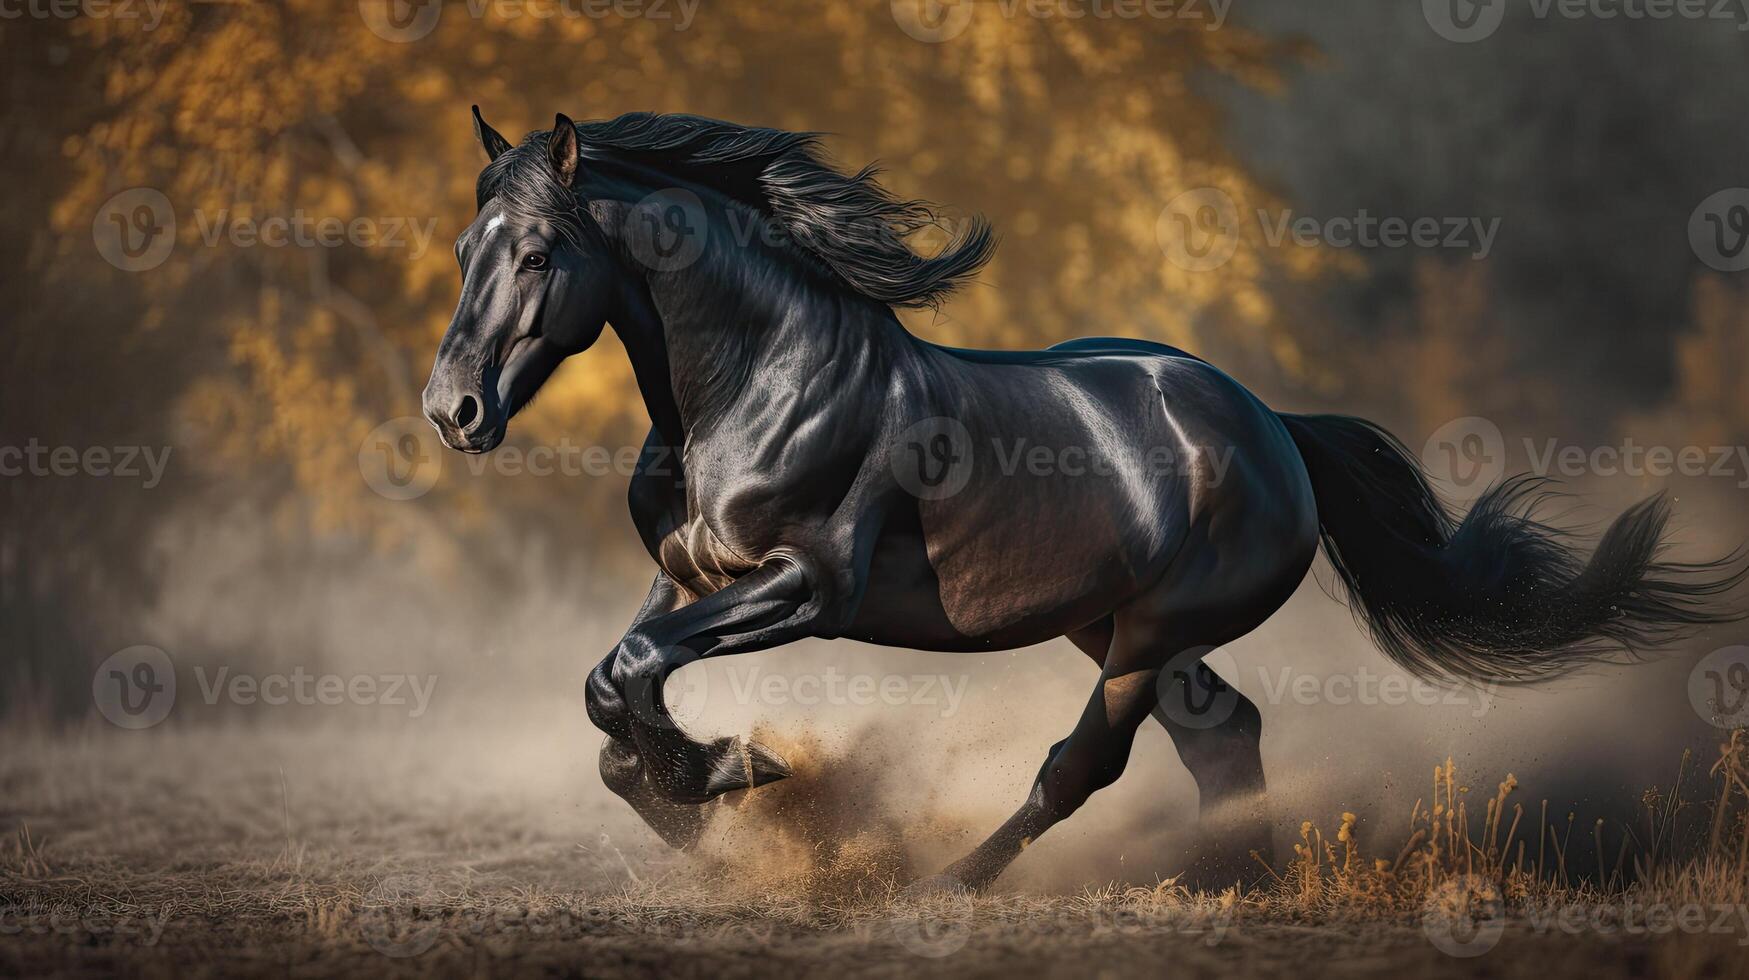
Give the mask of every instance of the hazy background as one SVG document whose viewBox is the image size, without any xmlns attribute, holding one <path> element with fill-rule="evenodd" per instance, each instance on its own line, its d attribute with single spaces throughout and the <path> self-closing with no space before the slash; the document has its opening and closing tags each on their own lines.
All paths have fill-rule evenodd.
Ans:
<svg viewBox="0 0 1749 980">
<path fill-rule="evenodd" d="M 581 679 L 624 629 L 652 574 L 623 509 L 624 475 L 534 475 L 449 454 L 428 493 L 392 501 L 366 480 L 373 429 L 411 414 L 460 283 L 449 248 L 472 215 L 472 180 L 482 162 L 466 112 L 475 101 L 505 134 L 646 108 L 821 131 L 846 166 L 880 158 L 895 189 L 989 215 L 1005 239 L 991 270 L 939 313 L 906 317 L 921 336 L 961 345 L 1040 346 L 1085 334 L 1127 334 L 1177 343 L 1223 366 L 1279 409 L 1352 411 L 1386 423 L 1416 450 L 1451 420 L 1479 415 L 1501 431 L 1510 469 L 1529 466 L 1523 445 L 1735 447 L 1749 442 L 1748 299 L 1741 276 L 1709 267 L 1689 240 L 1697 205 L 1749 179 L 1749 52 L 1735 22 L 1536 18 L 1518 3 L 1489 38 L 1458 44 L 1434 31 L 1419 2 L 1237 2 L 1219 26 L 1201 3 L 1175 18 L 1032 18 L 979 2 L 963 32 L 925 41 L 899 4 L 708 4 L 684 16 L 471 16 L 465 3 L 398 29 L 368 3 L 166 4 L 156 25 L 105 16 L 0 20 L 3 326 L 0 330 L 0 447 L 143 447 L 168 455 L 161 482 L 88 473 L 0 476 L 0 703 L 12 733 L 161 741 L 194 770 L 238 728 L 288 728 L 344 746 L 347 731 L 398 740 L 426 774 L 487 752 L 581 838 L 601 830 L 565 808 L 605 793 L 592 771 L 598 737 L 582 715 Z M 1634 818 L 1642 788 L 1670 783 L 1681 749 L 1714 738 L 1687 698 L 1692 660 L 1749 634 L 1715 630 L 1664 663 L 1444 706 L 1267 702 L 1265 678 L 1393 673 L 1334 601 L 1322 563 L 1286 610 L 1226 653 L 1266 717 L 1265 753 L 1283 822 L 1356 810 L 1394 838 L 1437 761 L 1454 754 L 1483 794 L 1510 769 L 1552 811 Z M 689 669 L 681 712 L 703 731 L 805 731 L 895 772 L 872 795 L 900 822 L 952 811 L 956 825 L 992 827 L 1021 796 L 1045 749 L 1069 729 L 1095 676 L 1091 665 L 1064 642 L 1010 654 L 952 657 L 816 642 Z M 1147 727 L 1127 776 L 1016 866 L 1022 884 L 1169 872 L 1196 793 L 1160 731 Z M 509 448 L 636 446 L 647 422 L 610 336 L 565 369 L 511 431 Z M 1593 521 L 1661 488 L 1677 496 L 1686 556 L 1726 552 L 1749 532 L 1741 458 L 1723 476 L 1578 475 Z M 428 707 L 206 704 L 200 683 L 218 671 L 436 677 Z M 1491 250 L 1272 245 L 1253 213 L 1321 219 L 1359 215 L 1499 222 Z M 142 643 L 173 657 L 180 689 L 168 721 L 145 733 L 110 727 L 93 707 L 93 670 L 111 654 Z M 1219 187 L 1244 218 L 1233 260 L 1205 272 L 1174 265 L 1157 235 L 1162 210 L 1184 191 Z M 430 246 L 363 241 L 269 247 L 226 232 L 227 222 L 304 217 L 431 229 Z M 114 261 L 115 217 L 135 221 L 138 187 L 159 191 L 175 219 L 174 248 L 150 269 Z M 898 681 L 904 703 L 798 704 L 826 672 Z M 919 678 L 938 675 L 964 692 L 950 707 Z M 1113 830 L 1158 829 L 1114 853 Z M 296 754 L 257 761 L 298 778 Z M 746 693 L 775 675 L 779 697 Z"/>
</svg>

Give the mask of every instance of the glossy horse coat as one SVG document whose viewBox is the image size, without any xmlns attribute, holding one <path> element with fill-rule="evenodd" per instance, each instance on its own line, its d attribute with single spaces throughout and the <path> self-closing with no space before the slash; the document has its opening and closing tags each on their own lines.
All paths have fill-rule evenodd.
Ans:
<svg viewBox="0 0 1749 980">
<path fill-rule="evenodd" d="M 1587 562 L 1525 513 L 1534 484 L 1515 480 L 1492 490 L 1459 522 L 1437 501 L 1412 457 L 1387 433 L 1360 419 L 1279 415 L 1210 363 L 1157 343 L 1094 337 L 1031 353 L 944 349 L 907 333 L 892 308 L 933 305 L 990 257 L 993 237 L 980 222 L 935 257 L 914 254 L 905 238 L 936 220 L 928 205 L 891 198 L 867 172 L 843 175 L 820 161 L 813 136 L 688 117 L 638 114 L 578 126 L 564 117 L 514 147 L 475 115 L 476 128 L 491 160 L 478 181 L 478 217 L 456 243 L 464 289 L 423 398 L 427 415 L 453 449 L 488 452 L 563 358 L 587 348 L 610 323 L 629 355 L 653 426 L 629 490 L 632 516 L 657 571 L 644 608 L 588 679 L 589 716 L 609 736 L 600 756 L 603 779 L 673 845 L 692 841 L 711 798 L 788 776 L 788 765 L 767 747 L 735 737 L 700 738 L 673 723 L 662 696 L 666 677 L 689 662 L 818 636 L 947 651 L 1011 649 L 1066 635 L 1100 665 L 1100 677 L 1074 730 L 1051 748 L 1016 815 L 933 884 L 983 888 L 1033 839 L 1121 774 L 1137 727 L 1151 715 L 1167 728 L 1201 792 L 1203 806 L 1247 809 L 1262 847 L 1260 714 L 1201 663 L 1203 655 L 1260 625 L 1297 588 L 1321 542 L 1385 653 L 1417 675 L 1532 682 L 1587 661 L 1627 655 L 1720 615 L 1706 604 L 1742 575 L 1656 561 L 1666 508 L 1653 499 L 1617 519 Z M 1219 716 L 1197 713 L 1220 693 Z"/>
</svg>

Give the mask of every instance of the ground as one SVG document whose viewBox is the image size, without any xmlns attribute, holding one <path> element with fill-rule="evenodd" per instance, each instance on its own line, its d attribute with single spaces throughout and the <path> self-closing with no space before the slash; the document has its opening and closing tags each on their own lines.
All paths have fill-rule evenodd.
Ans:
<svg viewBox="0 0 1749 980">
<path fill-rule="evenodd" d="M 592 781 L 593 739 L 557 762 L 533 762 L 482 736 L 378 733 L 316 735 L 239 730 L 145 733 L 91 732 L 10 736 L 0 767 L 0 814 L 12 838 L 0 856 L 0 973 L 7 976 L 402 975 L 779 976 L 828 972 L 842 976 L 1199 976 L 1662 977 L 1749 976 L 1749 919 L 1708 915 L 1704 927 L 1624 933 L 1638 919 L 1622 899 L 1592 897 L 1597 914 L 1566 928 L 1515 909 L 1479 956 L 1456 956 L 1440 949 L 1473 938 L 1460 928 L 1455 940 L 1420 908 L 1382 915 L 1227 893 L 1192 893 L 1175 882 L 1048 892 L 1008 889 L 980 899 L 904 900 L 905 841 L 869 831 L 830 840 L 831 820 L 809 828 L 765 826 L 776 818 L 747 801 L 724 809 L 710 845 L 691 855 L 665 851 Z"/>
</svg>

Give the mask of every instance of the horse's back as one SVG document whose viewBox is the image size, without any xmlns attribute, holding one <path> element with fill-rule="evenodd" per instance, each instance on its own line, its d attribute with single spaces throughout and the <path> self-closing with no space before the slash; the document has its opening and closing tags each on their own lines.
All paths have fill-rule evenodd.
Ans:
<svg viewBox="0 0 1749 980">
<path fill-rule="evenodd" d="M 1186 359 L 1206 363 L 1202 358 L 1181 349 L 1163 343 L 1133 338 L 1111 337 L 1091 337 L 1076 339 L 1053 345 L 1045 350 L 1088 353 L 1138 353 Z"/>
<path fill-rule="evenodd" d="M 937 349 L 965 362 L 984 365 L 1039 366 L 1059 364 L 1086 356 L 1123 354 L 1171 357 L 1206 363 L 1202 358 L 1181 349 L 1162 343 L 1140 339 L 1104 336 L 1079 338 L 1041 349 L 1003 350 L 946 347 L 935 345 Z"/>
<path fill-rule="evenodd" d="M 1090 338 L 1038 352 L 964 352 L 941 348 L 930 375 L 945 399 L 928 411 L 953 420 L 940 458 L 959 462 L 943 492 L 924 492 L 893 515 L 878 547 L 871 592 L 852 634 L 876 641 L 954 649 L 1025 645 L 1078 627 L 1167 579 L 1179 556 L 1215 557 L 1234 569 L 1236 530 L 1246 548 L 1269 553 L 1279 523 L 1297 532 L 1311 495 L 1296 450 L 1275 414 L 1220 369 L 1167 345 L 1111 338 Z M 918 592 L 927 592 L 938 615 L 920 618 Z"/>
</svg>

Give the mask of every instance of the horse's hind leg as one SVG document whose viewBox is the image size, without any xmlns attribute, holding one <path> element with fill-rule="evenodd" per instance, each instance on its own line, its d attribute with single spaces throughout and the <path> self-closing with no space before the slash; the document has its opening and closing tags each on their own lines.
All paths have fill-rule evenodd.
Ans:
<svg viewBox="0 0 1749 980">
<path fill-rule="evenodd" d="M 1153 710 L 1153 717 L 1168 731 L 1180 758 L 1198 787 L 1200 820 L 1208 831 L 1221 831 L 1223 856 L 1245 860 L 1253 849 L 1267 862 L 1271 857 L 1272 845 L 1265 799 L 1266 784 L 1260 749 L 1262 718 L 1256 705 L 1197 657 L 1193 649 L 1166 663 L 1160 702 Z M 1102 667 L 1112 639 L 1113 619 L 1109 617 L 1067 635 L 1075 645 Z M 1229 835 L 1235 831 L 1240 839 L 1236 842 Z"/>
<path fill-rule="evenodd" d="M 919 884 L 924 888 L 960 886 L 977 890 L 984 888 L 1030 843 L 1081 806 L 1093 793 L 1115 781 L 1123 771 L 1137 727 L 1146 719 L 1158 701 L 1161 669 L 1168 659 L 1160 638 L 1169 634 L 1163 623 L 1151 613 L 1119 613 L 1114 622 L 1113 639 L 1103 661 L 1100 679 L 1070 736 L 1052 747 L 1023 804 L 991 837 L 936 878 Z"/>
</svg>

